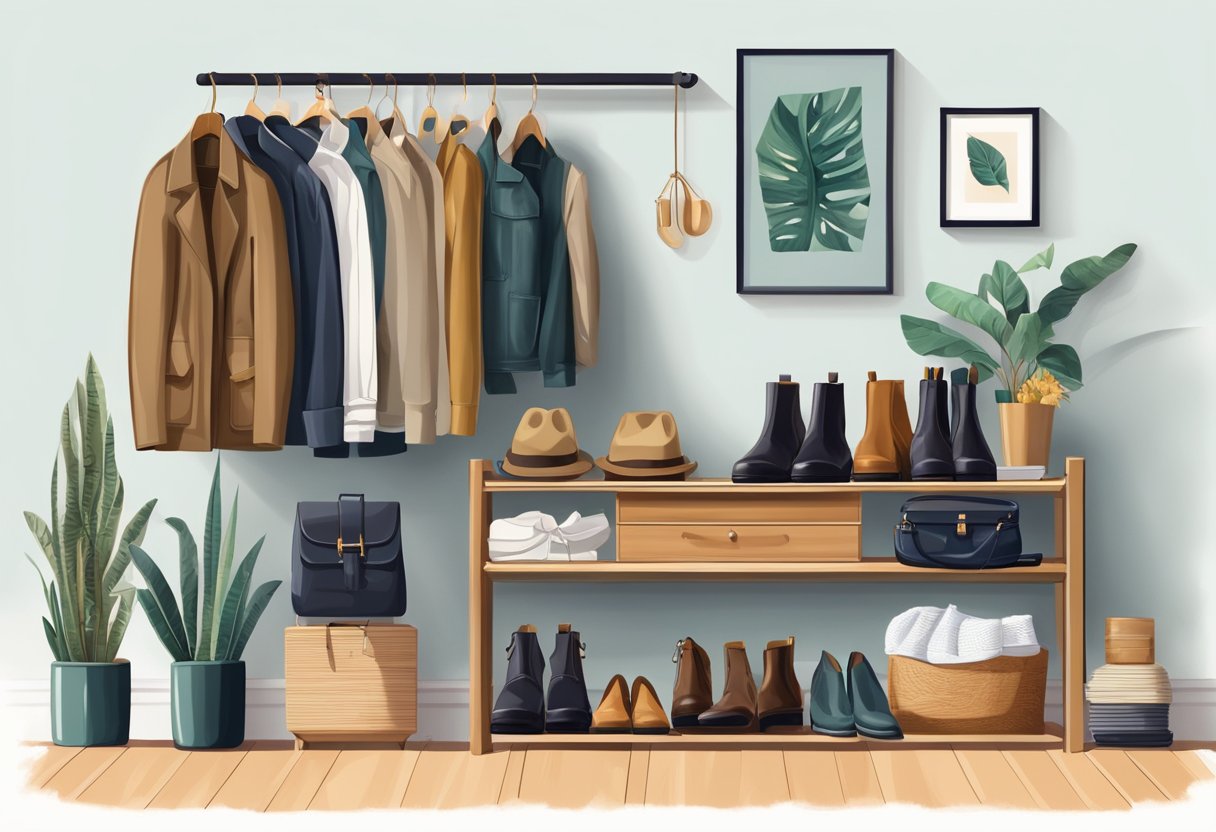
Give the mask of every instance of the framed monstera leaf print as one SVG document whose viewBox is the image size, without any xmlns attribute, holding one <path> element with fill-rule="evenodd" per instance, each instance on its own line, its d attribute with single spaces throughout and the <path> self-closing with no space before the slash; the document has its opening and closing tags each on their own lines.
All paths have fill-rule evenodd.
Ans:
<svg viewBox="0 0 1216 832">
<path fill-rule="evenodd" d="M 1039 227 L 1039 108 L 984 109 L 980 108 L 941 108 L 941 165 L 940 226 L 946 227 Z"/>
<path fill-rule="evenodd" d="M 738 81 L 737 114 L 737 291 L 742 294 L 891 294 L 892 286 L 893 49 L 741 49 L 737 51 Z"/>
</svg>

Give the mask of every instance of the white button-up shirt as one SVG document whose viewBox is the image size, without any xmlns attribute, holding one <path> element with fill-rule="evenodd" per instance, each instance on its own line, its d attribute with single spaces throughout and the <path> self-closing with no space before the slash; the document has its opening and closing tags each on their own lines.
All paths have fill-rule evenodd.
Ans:
<svg viewBox="0 0 1216 832">
<path fill-rule="evenodd" d="M 375 292 L 372 251 L 363 190 L 351 167 L 341 155 L 349 138 L 349 127 L 335 118 L 323 129 L 317 152 L 307 163 L 316 174 L 329 195 L 335 223 L 342 288 L 344 334 L 344 439 L 348 442 L 368 442 L 373 441 L 376 423 L 377 369 Z"/>
</svg>

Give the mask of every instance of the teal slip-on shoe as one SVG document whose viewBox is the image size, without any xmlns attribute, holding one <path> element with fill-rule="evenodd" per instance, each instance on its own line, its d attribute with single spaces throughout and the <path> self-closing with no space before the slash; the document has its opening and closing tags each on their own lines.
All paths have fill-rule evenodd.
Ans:
<svg viewBox="0 0 1216 832">
<path fill-rule="evenodd" d="M 891 712 L 887 697 L 867 659 L 860 652 L 852 652 L 848 660 L 849 677 L 848 698 L 857 732 L 866 737 L 876 739 L 903 739 L 903 734 L 898 722 Z"/>
<path fill-rule="evenodd" d="M 857 734 L 852 706 L 842 670 L 837 660 L 829 652 L 824 651 L 811 679 L 810 715 L 812 728 L 815 732 L 831 736 L 850 737 Z"/>
</svg>

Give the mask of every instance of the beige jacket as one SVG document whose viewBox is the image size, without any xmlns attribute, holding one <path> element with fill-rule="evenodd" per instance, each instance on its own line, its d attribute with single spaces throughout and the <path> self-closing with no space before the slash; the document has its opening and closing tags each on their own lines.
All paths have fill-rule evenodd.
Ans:
<svg viewBox="0 0 1216 832">
<path fill-rule="evenodd" d="M 570 267 L 576 364 L 583 367 L 594 367 L 598 359 L 600 280 L 598 253 L 591 219 L 589 193 L 586 175 L 571 163 L 566 181 L 563 204 Z"/>
<path fill-rule="evenodd" d="M 379 124 L 369 122 L 366 142 L 383 189 L 387 225 L 385 279 L 378 354 L 379 392 L 377 399 L 377 425 L 382 431 L 404 431 L 407 444 L 431 444 L 436 439 L 436 403 L 439 345 L 436 321 L 439 307 L 438 292 L 428 247 L 434 245 L 422 181 L 400 147 L 387 136 Z"/>
<path fill-rule="evenodd" d="M 283 445 L 291 389 L 294 354 L 294 303 L 283 213 L 271 180 L 238 151 L 227 132 L 192 142 L 189 134 L 153 167 L 143 187 L 135 232 L 129 315 L 129 377 L 135 441 L 139 449 L 189 450 L 277 448 Z"/>
<path fill-rule="evenodd" d="M 445 215 L 445 276 L 447 327 L 447 346 L 452 407 L 451 434 L 471 436 L 475 434 L 483 367 L 481 318 L 482 170 L 476 154 L 449 135 L 443 141 L 436 162 L 443 179 Z"/>
</svg>

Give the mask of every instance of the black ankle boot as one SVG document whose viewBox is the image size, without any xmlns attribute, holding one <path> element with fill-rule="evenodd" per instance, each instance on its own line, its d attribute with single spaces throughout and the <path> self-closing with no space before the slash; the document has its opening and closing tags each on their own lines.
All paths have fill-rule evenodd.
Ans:
<svg viewBox="0 0 1216 832">
<path fill-rule="evenodd" d="M 764 426 L 759 439 L 749 452 L 733 465 L 732 480 L 737 483 L 789 482 L 792 464 L 803 442 L 805 430 L 801 415 L 798 383 L 792 382 L 790 375 L 781 375 L 778 382 L 766 383 L 766 409 Z"/>
<path fill-rule="evenodd" d="M 560 624 L 555 641 L 555 647 L 550 659 L 551 675 L 548 689 L 545 731 L 555 733 L 589 733 L 593 712 L 588 697 L 582 663 L 583 647 L 578 633 L 571 631 L 569 624 Z"/>
<path fill-rule="evenodd" d="M 912 480 L 952 480 L 955 472 L 952 445 L 944 429 L 945 418 L 941 410 L 945 400 L 946 383 L 942 376 L 943 368 L 925 368 L 925 378 L 920 381 L 920 400 L 918 420 L 910 448 L 911 476 Z"/>
<path fill-rule="evenodd" d="M 506 681 L 496 701 L 491 716 L 491 733 L 516 734 L 538 734 L 544 731 L 545 712 L 543 678 L 545 663 L 538 641 L 535 628 L 530 625 L 523 625 L 513 634 L 508 651 L 508 665 Z"/>
<path fill-rule="evenodd" d="M 966 384 L 954 384 L 954 390 L 957 419 L 952 445 L 955 474 L 955 479 L 962 481 L 990 481 L 996 479 L 996 466 L 994 458 L 982 432 L 976 405 L 978 371 L 974 364 L 969 370 Z"/>
<path fill-rule="evenodd" d="M 792 466 L 791 479 L 797 482 L 848 482 L 852 475 L 852 455 L 845 436 L 845 410 L 843 384 L 838 383 L 838 374 L 834 372 L 828 374 L 828 383 L 814 383 L 812 410 L 805 440 Z"/>
</svg>

